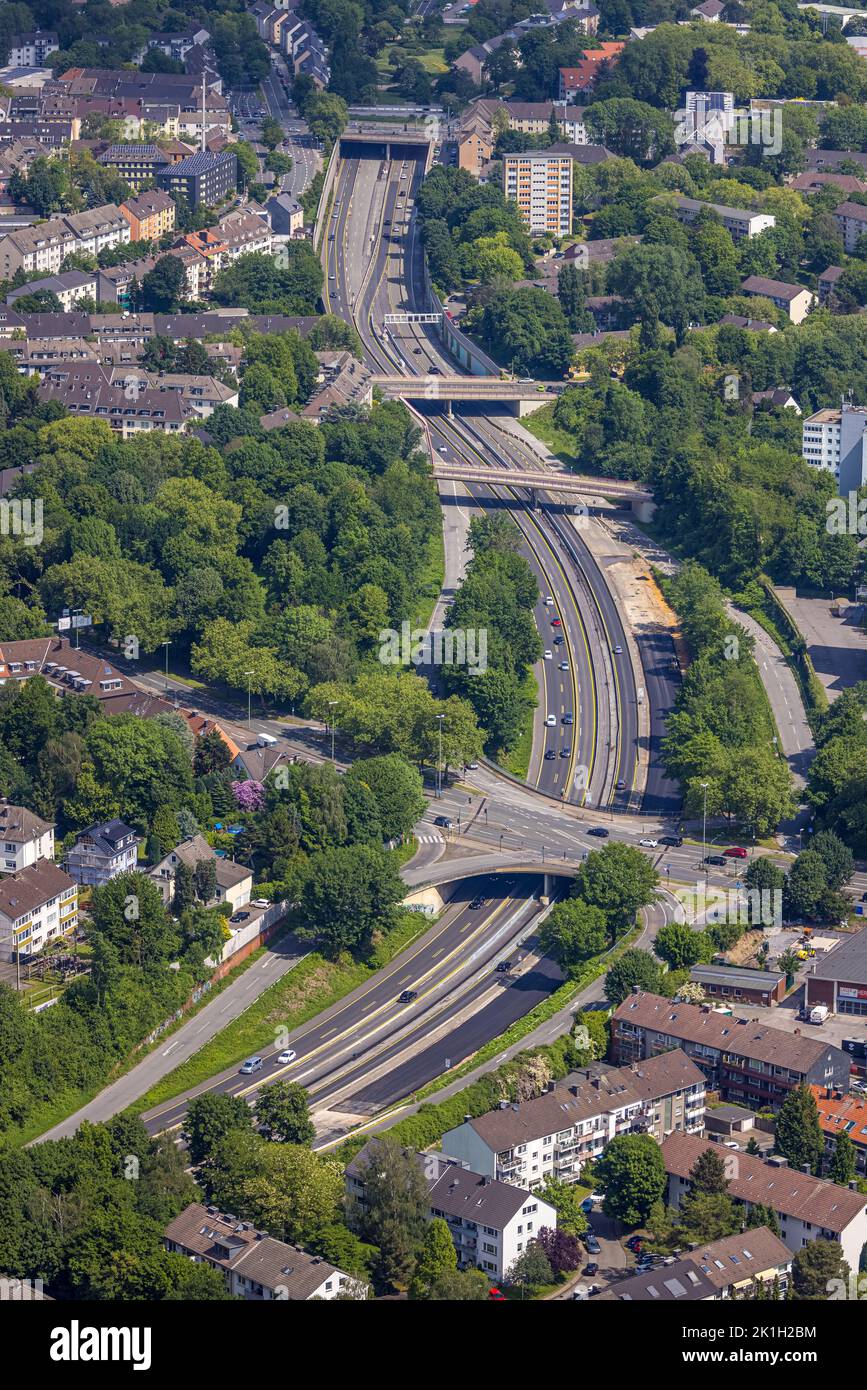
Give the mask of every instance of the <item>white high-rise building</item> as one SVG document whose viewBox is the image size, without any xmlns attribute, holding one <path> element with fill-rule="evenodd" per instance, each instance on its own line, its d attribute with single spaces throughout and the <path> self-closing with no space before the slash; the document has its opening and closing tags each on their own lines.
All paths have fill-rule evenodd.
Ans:
<svg viewBox="0 0 867 1390">
<path fill-rule="evenodd" d="M 867 481 L 867 408 L 844 401 L 839 409 L 823 409 L 804 420 L 802 428 L 802 456 L 812 466 L 833 472 L 841 495 L 860 489 Z"/>
</svg>

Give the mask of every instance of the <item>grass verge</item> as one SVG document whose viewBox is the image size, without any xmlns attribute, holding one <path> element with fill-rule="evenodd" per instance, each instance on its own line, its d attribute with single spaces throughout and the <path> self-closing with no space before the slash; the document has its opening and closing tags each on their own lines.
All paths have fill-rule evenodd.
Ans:
<svg viewBox="0 0 867 1390">
<path fill-rule="evenodd" d="M 568 432 L 556 425 L 553 417 L 555 406 L 547 405 L 535 411 L 521 421 L 523 427 L 543 443 L 569 467 L 577 469 L 579 465 L 579 460 L 573 449 L 572 439 Z"/>
<path fill-rule="evenodd" d="M 353 990 L 367 981 L 434 923 L 435 919 L 408 912 L 403 920 L 375 949 L 368 962 L 361 963 L 349 960 L 330 961 L 314 952 L 260 995 L 242 1014 L 202 1047 L 194 1056 L 166 1076 L 132 1106 L 131 1110 L 137 1113 L 162 1103 L 206 1081 L 216 1074 L 273 1043 L 277 1032 L 293 1030 L 341 1000 Z"/>
</svg>

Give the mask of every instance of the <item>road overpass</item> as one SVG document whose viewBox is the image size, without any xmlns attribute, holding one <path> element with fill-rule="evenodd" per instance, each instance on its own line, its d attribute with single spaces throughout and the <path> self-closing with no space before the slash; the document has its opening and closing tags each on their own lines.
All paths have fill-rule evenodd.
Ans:
<svg viewBox="0 0 867 1390">
<path fill-rule="evenodd" d="M 548 470 L 522 470 L 491 466 L 476 466 L 452 463 L 434 462 L 433 474 L 437 481 L 457 481 L 461 483 L 524 488 L 530 491 L 535 507 L 540 491 L 572 496 L 612 499 L 637 508 L 653 505 L 653 493 L 635 483 L 619 480 L 586 476 Z"/>
<path fill-rule="evenodd" d="M 429 170 L 433 157 L 434 145 L 424 132 L 416 130 L 393 133 L 389 131 L 346 131 L 340 138 L 339 149 L 340 159 L 378 159 L 384 161 L 424 161 L 425 173 Z"/>
<path fill-rule="evenodd" d="M 852 18 L 859 17 L 867 18 L 867 10 L 821 3 L 812 4 L 808 3 L 799 3 L 797 8 L 802 11 L 811 9 L 822 15 L 841 19 L 841 29 L 845 27 Z"/>
<path fill-rule="evenodd" d="M 555 401 L 564 383 L 519 382 L 486 377 L 452 376 L 433 374 L 424 376 L 373 376 L 372 383 L 384 396 L 434 404 L 443 403 L 450 415 L 453 403 L 468 403 L 489 406 L 494 404 L 511 406 L 515 414 L 520 417 Z"/>
</svg>

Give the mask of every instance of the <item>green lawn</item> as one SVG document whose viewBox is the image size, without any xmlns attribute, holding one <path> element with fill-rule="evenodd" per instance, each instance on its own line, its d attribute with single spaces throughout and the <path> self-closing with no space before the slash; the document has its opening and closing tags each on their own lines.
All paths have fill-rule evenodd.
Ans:
<svg viewBox="0 0 867 1390">
<path fill-rule="evenodd" d="M 418 581 L 417 592 L 414 606 L 415 610 L 414 626 L 426 629 L 441 591 L 445 572 L 444 537 L 442 526 L 438 524 L 430 539 L 424 567 Z"/>
<path fill-rule="evenodd" d="M 523 419 L 521 423 L 528 431 L 545 444 L 570 468 L 578 469 L 579 464 L 571 436 L 555 424 L 553 418 L 555 405 L 546 405 Z"/>
</svg>

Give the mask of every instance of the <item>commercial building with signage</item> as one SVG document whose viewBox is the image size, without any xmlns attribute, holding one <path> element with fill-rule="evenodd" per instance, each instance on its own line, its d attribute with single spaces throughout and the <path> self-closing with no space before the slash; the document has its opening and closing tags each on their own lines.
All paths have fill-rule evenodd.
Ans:
<svg viewBox="0 0 867 1390">
<path fill-rule="evenodd" d="M 809 1007 L 824 1004 L 834 1013 L 867 1018 L 867 930 L 862 930 L 844 941 L 823 960 L 817 962 L 813 970 L 806 978 L 805 1005 Z"/>
</svg>

